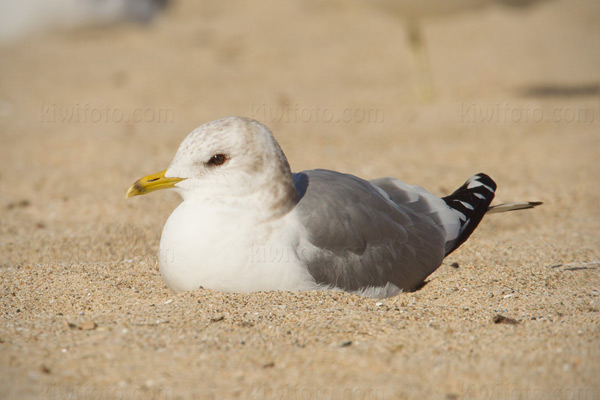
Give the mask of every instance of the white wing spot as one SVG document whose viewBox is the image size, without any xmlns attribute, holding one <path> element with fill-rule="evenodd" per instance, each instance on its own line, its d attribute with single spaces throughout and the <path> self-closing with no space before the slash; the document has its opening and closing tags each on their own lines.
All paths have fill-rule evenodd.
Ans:
<svg viewBox="0 0 600 400">
<path fill-rule="evenodd" d="M 466 202 L 458 200 L 458 202 L 459 202 L 466 208 L 470 210 L 474 210 L 474 207 L 470 204 Z"/>
<path fill-rule="evenodd" d="M 477 187 L 482 186 L 492 193 L 494 193 L 494 190 L 490 187 L 474 179 L 468 184 L 467 189 L 471 189 Z"/>
</svg>

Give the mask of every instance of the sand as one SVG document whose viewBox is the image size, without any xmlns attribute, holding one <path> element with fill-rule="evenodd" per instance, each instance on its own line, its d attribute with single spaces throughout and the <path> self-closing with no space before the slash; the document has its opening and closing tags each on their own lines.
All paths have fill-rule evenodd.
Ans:
<svg viewBox="0 0 600 400">
<path fill-rule="evenodd" d="M 118 26 L 43 35 L 0 47 L 0 395 L 1 399 L 595 399 L 600 397 L 600 210 L 600 95 L 599 6 L 597 0 L 557 1 L 517 12 L 498 7 L 425 22 L 424 26 L 437 97 L 427 102 L 417 96 L 410 55 L 400 21 L 360 2 L 278 1 L 230 2 L 181 0 L 154 24 Z M 394 176 L 444 196 L 473 174 L 484 170 L 498 182 L 497 201 L 537 200 L 546 203 L 538 209 L 487 217 L 466 244 L 446 259 L 421 290 L 381 300 L 334 292 L 226 294 L 206 290 L 175 295 L 165 287 L 157 267 L 158 243 L 163 223 L 179 201 L 177 194 L 164 192 L 125 200 L 125 192 L 134 179 L 166 168 L 182 138 L 198 124 L 228 115 L 252 116 L 270 126 L 295 170 L 322 167 L 369 177 Z"/>
</svg>

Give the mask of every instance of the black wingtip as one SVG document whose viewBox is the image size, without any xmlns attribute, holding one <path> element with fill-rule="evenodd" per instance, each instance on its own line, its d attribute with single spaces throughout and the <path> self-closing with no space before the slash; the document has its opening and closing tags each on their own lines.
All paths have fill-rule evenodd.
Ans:
<svg viewBox="0 0 600 400">
<path fill-rule="evenodd" d="M 447 205 L 459 213 L 461 226 L 459 236 L 451 242 L 447 243 L 446 255 L 448 255 L 466 241 L 486 213 L 493 199 L 497 185 L 487 174 L 479 173 L 470 178 L 452 194 L 443 198 Z"/>
</svg>

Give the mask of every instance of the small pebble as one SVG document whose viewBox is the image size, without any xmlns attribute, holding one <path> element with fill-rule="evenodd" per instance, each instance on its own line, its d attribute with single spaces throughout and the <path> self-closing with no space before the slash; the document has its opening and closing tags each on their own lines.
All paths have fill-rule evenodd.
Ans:
<svg viewBox="0 0 600 400">
<path fill-rule="evenodd" d="M 506 317 L 500 314 L 495 315 L 492 320 L 495 324 L 508 324 L 515 325 L 519 323 L 520 322 L 512 318 Z"/>
<path fill-rule="evenodd" d="M 97 325 L 94 321 L 90 320 L 88 320 L 84 322 L 79 326 L 80 331 L 81 330 L 92 330 L 96 329 Z"/>
</svg>

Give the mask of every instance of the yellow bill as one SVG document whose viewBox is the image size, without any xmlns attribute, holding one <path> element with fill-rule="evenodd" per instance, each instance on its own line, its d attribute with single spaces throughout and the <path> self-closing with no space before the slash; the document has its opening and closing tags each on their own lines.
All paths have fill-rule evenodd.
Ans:
<svg viewBox="0 0 600 400">
<path fill-rule="evenodd" d="M 126 198 L 149 193 L 157 190 L 171 188 L 175 186 L 175 184 L 185 179 L 186 178 L 168 177 L 164 177 L 166 170 L 138 179 L 127 191 Z"/>
</svg>

